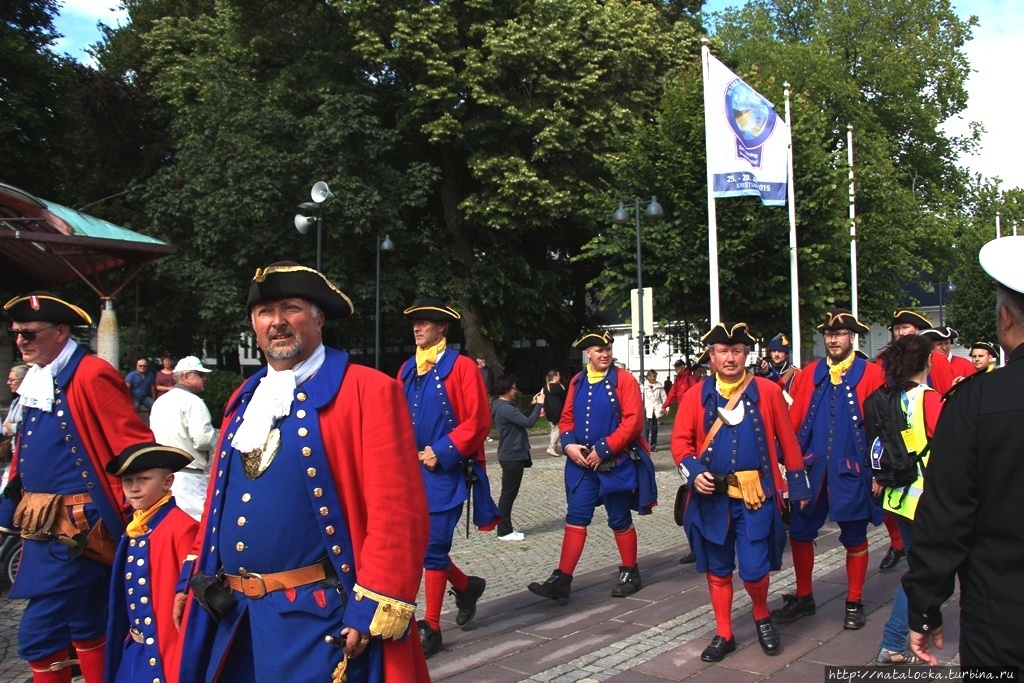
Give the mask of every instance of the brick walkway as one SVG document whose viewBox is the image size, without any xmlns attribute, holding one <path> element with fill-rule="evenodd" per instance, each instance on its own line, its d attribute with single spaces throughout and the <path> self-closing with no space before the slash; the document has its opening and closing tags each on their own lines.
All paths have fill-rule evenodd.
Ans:
<svg viewBox="0 0 1024 683">
<path fill-rule="evenodd" d="M 489 581 L 475 621 L 466 632 L 454 627 L 454 599 L 447 597 L 443 619 L 445 650 L 428 661 L 434 681 L 489 683 L 520 681 L 619 681 L 633 683 L 677 681 L 700 675 L 699 681 L 727 680 L 731 683 L 775 679 L 822 681 L 825 664 L 863 665 L 874 658 L 900 574 L 877 572 L 877 560 L 888 546 L 882 526 L 869 533 L 872 556 L 864 597 L 869 624 L 861 631 L 843 631 L 842 621 L 845 579 L 844 554 L 836 539 L 837 529 L 831 525 L 824 528 L 817 547 L 815 594 L 819 613 L 784 627 L 781 655 L 766 657 L 757 645 L 747 597 L 738 578 L 733 623 L 739 651 L 717 665 L 706 665 L 698 658 L 715 629 L 704 577 L 677 562 L 687 551 L 683 531 L 672 522 L 671 506 L 679 481 L 666 450 L 654 454 L 661 504 L 654 514 L 636 519 L 644 589 L 628 599 L 610 598 L 619 558 L 602 510 L 598 510 L 574 581 L 572 599 L 565 607 L 542 599 L 524 590 L 527 582 L 546 579 L 557 563 L 564 520 L 563 458 L 546 455 L 547 435 L 533 436 L 534 466 L 526 472 L 513 513 L 515 528 L 527 536 L 522 542 L 502 542 L 492 533 L 472 532 L 467 540 L 462 525 L 451 556 L 467 573 L 481 575 Z M 0 599 L 0 683 L 21 683 L 31 678 L 27 665 L 17 658 L 16 631 L 22 603 Z M 957 603 L 955 599 L 944 609 L 947 646 L 941 654 L 943 661 L 955 661 L 958 636 Z M 777 607 L 782 593 L 793 590 L 794 580 L 787 552 L 783 570 L 772 575 L 771 606 Z M 487 443 L 494 499 L 500 494 L 500 469 L 492 459 L 496 442 Z"/>
</svg>

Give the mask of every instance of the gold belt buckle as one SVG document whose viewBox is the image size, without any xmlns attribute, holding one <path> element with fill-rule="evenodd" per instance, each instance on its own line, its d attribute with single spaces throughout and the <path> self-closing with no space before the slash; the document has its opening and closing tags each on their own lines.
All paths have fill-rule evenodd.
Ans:
<svg viewBox="0 0 1024 683">
<path fill-rule="evenodd" d="M 248 598 L 262 598 L 268 593 L 265 581 L 261 574 L 257 573 L 246 572 L 239 577 L 242 583 L 242 591 Z"/>
</svg>

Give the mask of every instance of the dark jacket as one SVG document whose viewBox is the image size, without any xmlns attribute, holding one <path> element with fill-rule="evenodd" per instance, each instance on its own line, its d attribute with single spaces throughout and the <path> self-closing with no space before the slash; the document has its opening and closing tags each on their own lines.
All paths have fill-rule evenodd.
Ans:
<svg viewBox="0 0 1024 683">
<path fill-rule="evenodd" d="M 1024 343 L 1014 350 L 1004 368 L 971 377 L 962 382 L 945 404 L 937 426 L 925 478 L 926 485 L 915 516 L 909 571 L 902 581 L 909 601 L 909 626 L 916 631 L 941 625 L 940 606 L 952 595 L 955 575 L 961 583 L 960 611 L 997 630 L 1019 631 L 1024 607 L 1024 501 L 1024 460 Z M 1019 663 L 1024 662 L 1024 641 L 1020 642 Z"/>
<path fill-rule="evenodd" d="M 547 384 L 544 391 L 544 398 L 543 405 L 546 416 L 548 420 L 551 424 L 558 424 L 564 407 L 566 395 L 566 389 L 558 382 L 553 384 Z"/>
<path fill-rule="evenodd" d="M 540 415 L 541 403 L 534 404 L 529 414 L 522 413 L 513 403 L 499 398 L 492 402 L 491 411 L 492 417 L 499 433 L 497 456 L 499 461 L 524 461 L 530 459 L 530 446 L 526 429 L 535 425 Z"/>
</svg>

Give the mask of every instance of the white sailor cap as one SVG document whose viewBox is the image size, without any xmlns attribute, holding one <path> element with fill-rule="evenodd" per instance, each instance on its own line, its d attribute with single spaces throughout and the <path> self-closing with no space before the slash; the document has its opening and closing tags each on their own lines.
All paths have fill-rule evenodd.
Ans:
<svg viewBox="0 0 1024 683">
<path fill-rule="evenodd" d="M 1008 236 L 993 240 L 984 245 L 979 253 L 979 261 L 981 266 L 989 276 L 1004 286 L 1016 292 L 1024 294 L 1024 270 L 1021 266 L 1024 261 L 1024 236 Z"/>
</svg>

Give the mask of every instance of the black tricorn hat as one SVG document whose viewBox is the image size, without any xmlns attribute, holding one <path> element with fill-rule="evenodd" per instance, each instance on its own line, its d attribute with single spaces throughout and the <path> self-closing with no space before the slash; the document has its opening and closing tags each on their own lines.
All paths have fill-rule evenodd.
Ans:
<svg viewBox="0 0 1024 683">
<path fill-rule="evenodd" d="M 709 349 L 705 349 L 701 355 L 697 359 L 694 364 L 696 366 L 707 366 L 710 361 L 710 354 Z"/>
<path fill-rule="evenodd" d="M 592 331 L 586 333 L 572 345 L 574 349 L 585 350 L 593 346 L 606 346 L 612 344 L 613 339 L 611 333 L 607 331 Z"/>
<path fill-rule="evenodd" d="M 726 322 L 720 322 L 701 338 L 701 342 L 707 346 L 711 346 L 715 344 L 726 344 L 730 345 L 741 344 L 752 346 L 757 342 L 749 333 L 749 328 L 745 322 L 732 323 Z"/>
<path fill-rule="evenodd" d="M 994 358 L 999 358 L 999 353 L 996 345 L 989 342 L 980 341 L 975 343 L 971 346 L 971 350 L 978 348 L 988 351 Z"/>
<path fill-rule="evenodd" d="M 932 328 L 931 322 L 921 314 L 908 309 L 902 309 L 894 312 L 892 321 L 887 328 L 891 331 L 896 324 L 910 324 L 916 327 L 920 333 L 920 331 L 928 330 Z"/>
<path fill-rule="evenodd" d="M 37 321 L 69 325 L 92 324 L 92 319 L 84 310 L 48 292 L 42 291 L 35 291 L 28 294 L 12 298 L 4 305 L 4 309 L 12 321 L 21 322 L 28 322 Z"/>
<path fill-rule="evenodd" d="M 849 330 L 855 333 L 866 333 L 870 332 L 870 328 L 856 319 L 850 311 L 836 308 L 827 312 L 823 323 L 818 325 L 817 329 L 823 333 L 827 331 Z"/>
<path fill-rule="evenodd" d="M 318 306 L 324 313 L 327 319 L 338 319 L 350 316 L 354 311 L 351 300 L 318 271 L 289 261 L 281 261 L 264 268 L 258 268 L 251 283 L 247 301 L 247 311 L 251 311 L 255 305 L 262 302 L 292 297 L 304 299 Z"/>
<path fill-rule="evenodd" d="M 439 322 L 455 322 L 461 319 L 460 315 L 456 310 L 439 299 L 435 298 L 425 298 L 403 311 L 405 316 L 414 320 L 425 320 Z"/>
<path fill-rule="evenodd" d="M 933 341 L 944 340 L 954 340 L 958 338 L 958 333 L 952 328 L 948 326 L 945 326 L 940 328 L 934 328 L 922 331 L 920 335 Z"/>
<path fill-rule="evenodd" d="M 779 333 L 769 341 L 767 347 L 769 351 L 778 351 L 787 353 L 791 353 L 791 346 L 789 340 L 784 333 Z"/>
<path fill-rule="evenodd" d="M 117 457 L 108 462 L 105 469 L 112 476 L 121 477 L 152 469 L 161 468 L 168 469 L 174 472 L 183 468 L 193 461 L 193 456 L 183 450 L 153 442 L 143 442 L 127 447 Z"/>
</svg>

